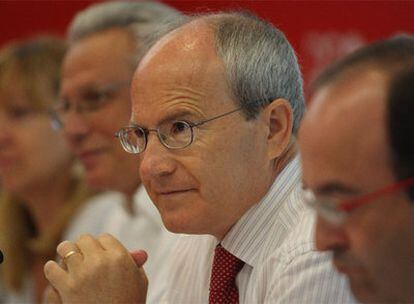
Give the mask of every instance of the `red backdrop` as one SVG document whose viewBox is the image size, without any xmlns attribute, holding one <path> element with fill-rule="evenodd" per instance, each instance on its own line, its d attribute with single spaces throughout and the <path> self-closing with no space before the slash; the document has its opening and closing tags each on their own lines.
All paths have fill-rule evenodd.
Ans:
<svg viewBox="0 0 414 304">
<path fill-rule="evenodd" d="M 284 31 L 296 50 L 307 82 L 315 73 L 332 60 L 367 42 L 388 37 L 393 34 L 403 32 L 414 33 L 414 1 L 367 1 L 363 2 L 349 1 L 207 1 L 189 1 L 165 0 L 165 2 L 185 12 L 226 9 L 250 9 L 260 16 L 270 21 Z M 64 35 L 65 29 L 75 13 L 95 1 L 8 1 L 0 0 L 0 46 L 14 39 L 24 38 L 46 32 Z"/>
</svg>

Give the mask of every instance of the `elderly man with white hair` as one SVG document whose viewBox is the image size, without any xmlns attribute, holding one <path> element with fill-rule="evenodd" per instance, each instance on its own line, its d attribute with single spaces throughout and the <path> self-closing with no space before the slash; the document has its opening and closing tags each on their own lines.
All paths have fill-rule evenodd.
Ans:
<svg viewBox="0 0 414 304">
<path fill-rule="evenodd" d="M 174 9 L 158 2 L 129 2 L 117 1 L 94 4 L 77 14 L 68 29 L 68 49 L 63 62 L 61 79 L 60 98 L 54 108 L 54 124 L 60 128 L 72 151 L 79 160 L 85 172 L 85 179 L 89 187 L 98 191 L 112 190 L 99 194 L 92 203 L 88 204 L 81 216 L 73 223 L 65 238 L 69 240 L 77 240 L 81 234 L 89 233 L 95 236 L 106 232 L 118 238 L 128 250 L 145 249 L 151 257 L 144 268 L 153 283 L 149 287 L 150 301 L 157 302 L 157 295 L 161 294 L 165 281 L 164 277 L 160 276 L 160 271 L 165 263 L 165 259 L 177 237 L 166 230 L 156 209 L 150 200 L 141 182 L 138 170 L 139 165 L 138 156 L 124 153 L 113 134 L 129 120 L 131 103 L 129 91 L 133 73 L 149 43 L 149 37 L 160 30 L 164 23 L 180 18 L 181 14 Z M 64 261 L 72 259 L 73 251 L 63 255 Z"/>
<path fill-rule="evenodd" d="M 190 18 L 174 28 L 158 40 L 141 61 L 135 73 L 132 86 L 132 112 L 130 124 L 116 133 L 127 152 L 138 154 L 140 176 L 166 227 L 172 232 L 191 234 L 180 239 L 174 252 L 165 257 L 170 263 L 167 273 L 168 285 L 163 298 L 166 303 L 341 303 L 352 301 L 345 282 L 331 267 L 328 255 L 315 252 L 313 237 L 313 213 L 304 206 L 301 196 L 301 175 L 296 144 L 296 134 L 304 109 L 301 77 L 294 52 L 283 33 L 268 23 L 254 16 L 242 13 L 218 13 Z M 45 266 L 45 274 L 55 289 L 55 297 L 64 302 L 99 302 L 136 303 L 145 301 L 147 279 L 141 267 L 147 257 L 143 251 L 133 260 L 127 250 L 114 238 L 106 234 L 97 238 L 85 237 L 74 243 L 63 243 L 57 248 L 61 257 L 71 251 L 78 251 L 66 261 L 67 270 L 50 260 Z"/>
</svg>

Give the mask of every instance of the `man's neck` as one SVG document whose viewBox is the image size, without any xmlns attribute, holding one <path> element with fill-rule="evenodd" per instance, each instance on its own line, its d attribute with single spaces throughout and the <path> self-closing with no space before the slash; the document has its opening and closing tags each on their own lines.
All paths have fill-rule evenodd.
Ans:
<svg viewBox="0 0 414 304">
<path fill-rule="evenodd" d="M 272 183 L 270 184 L 274 184 L 273 183 L 277 177 L 284 169 L 293 159 L 297 154 L 298 150 L 297 146 L 296 141 L 292 141 L 291 143 L 284 154 L 280 157 L 274 160 L 274 164 L 273 169 L 274 167 L 273 174 Z"/>
<path fill-rule="evenodd" d="M 228 229 L 223 229 L 224 232 L 220 233 L 214 234 L 217 240 L 221 242 L 227 234 L 240 219 L 247 212 L 256 204 L 260 202 L 261 200 L 271 188 L 274 183 L 276 179 L 290 162 L 294 159 L 297 154 L 297 145 L 293 140 L 283 155 L 278 158 L 274 160 L 272 174 L 270 175 L 265 187 L 262 188 L 263 192 L 259 199 L 256 201 L 245 210 L 243 212 L 237 220 L 231 225 L 226 228 Z"/>
</svg>

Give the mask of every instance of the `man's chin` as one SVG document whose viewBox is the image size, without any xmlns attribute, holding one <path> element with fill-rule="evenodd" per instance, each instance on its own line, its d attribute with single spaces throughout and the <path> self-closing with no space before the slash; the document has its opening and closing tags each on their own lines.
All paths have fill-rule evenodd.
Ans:
<svg viewBox="0 0 414 304">
<path fill-rule="evenodd" d="M 161 213 L 161 217 L 164 225 L 168 231 L 172 233 L 179 234 L 189 234 L 193 235 L 208 234 L 212 234 L 211 226 L 201 225 L 199 221 L 193 221 L 185 217 L 181 217 L 181 218 L 169 215 L 166 215 Z M 196 216 L 193 217 L 196 218 Z"/>
<path fill-rule="evenodd" d="M 181 234 L 179 233 L 188 234 L 199 234 L 194 230 L 196 230 L 194 226 L 191 222 L 190 220 L 185 220 L 185 214 L 183 217 L 183 215 L 179 213 L 168 212 L 162 211 L 164 212 L 160 212 L 163 223 L 167 230 L 173 233 Z"/>
<path fill-rule="evenodd" d="M 359 301 L 363 303 L 384 303 L 388 301 L 384 301 L 379 293 L 376 292 L 372 285 L 365 282 L 363 283 L 359 282 L 356 280 L 348 277 L 350 288 L 355 298 Z"/>
<path fill-rule="evenodd" d="M 100 174 L 97 173 L 99 172 L 93 172 L 96 170 L 88 170 L 90 171 L 86 171 L 86 176 L 85 181 L 88 187 L 93 190 L 96 191 L 102 191 L 113 190 L 111 186 L 110 180 L 107 180 L 109 179 L 104 177 Z"/>
<path fill-rule="evenodd" d="M 175 219 L 171 219 L 171 218 L 162 213 L 161 214 L 161 218 L 166 229 L 171 232 L 174 233 L 187 233 L 185 227 L 184 228 L 181 222 L 177 222 Z"/>
</svg>

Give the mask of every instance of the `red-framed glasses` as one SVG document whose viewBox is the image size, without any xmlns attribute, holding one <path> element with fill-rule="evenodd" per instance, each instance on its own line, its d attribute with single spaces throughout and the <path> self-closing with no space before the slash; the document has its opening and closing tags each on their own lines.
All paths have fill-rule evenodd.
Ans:
<svg viewBox="0 0 414 304">
<path fill-rule="evenodd" d="M 304 199 L 307 205 L 314 209 L 321 217 L 332 224 L 339 224 L 343 223 L 349 213 L 357 208 L 375 201 L 375 200 L 387 195 L 392 194 L 414 185 L 414 177 L 411 177 L 385 186 L 367 194 L 348 200 L 342 201 L 328 197 L 315 195 L 311 190 L 305 189 L 304 192 Z"/>
</svg>

